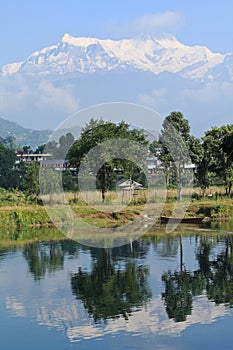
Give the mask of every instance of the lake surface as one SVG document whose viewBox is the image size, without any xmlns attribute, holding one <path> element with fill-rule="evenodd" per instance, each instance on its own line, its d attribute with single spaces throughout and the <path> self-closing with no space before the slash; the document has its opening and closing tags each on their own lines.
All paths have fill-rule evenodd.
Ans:
<svg viewBox="0 0 233 350">
<path fill-rule="evenodd" d="M 0 339 L 1 349 L 7 350 L 48 349 L 64 350 L 69 349 L 217 349 L 232 349 L 233 339 L 233 254 L 233 236 L 222 232 L 206 233 L 184 228 L 178 235 L 159 235 L 148 238 L 143 238 L 128 245 L 111 249 L 90 248 L 68 240 L 25 244 L 19 247 L 14 246 L 0 245 Z"/>
</svg>

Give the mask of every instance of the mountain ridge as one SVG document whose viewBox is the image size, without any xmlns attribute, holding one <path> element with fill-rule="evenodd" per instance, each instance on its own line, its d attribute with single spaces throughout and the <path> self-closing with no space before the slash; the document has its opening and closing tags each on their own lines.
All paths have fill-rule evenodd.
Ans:
<svg viewBox="0 0 233 350">
<path fill-rule="evenodd" d="M 42 49 L 31 54 L 25 61 L 17 62 L 3 66 L 1 72 L 2 77 L 8 77 L 18 73 L 27 75 L 46 76 L 53 74 L 64 75 L 68 73 L 91 74 L 98 72 L 103 72 L 105 73 L 116 70 L 139 71 L 149 71 L 156 75 L 165 72 L 174 73 L 191 80 L 204 80 L 213 79 L 213 73 L 217 66 L 221 71 L 221 65 L 226 70 L 228 66 L 224 62 L 231 53 L 225 55 L 211 52 L 206 46 L 191 46 L 185 45 L 180 42 L 173 36 L 168 34 L 162 37 L 141 36 L 131 39 L 124 39 L 118 40 L 81 37 L 75 37 L 66 33 L 57 44 Z"/>
<path fill-rule="evenodd" d="M 37 130 L 26 128 L 17 123 L 13 121 L 7 120 L 1 117 L 0 118 L 0 136 L 4 139 L 10 136 L 14 138 L 17 145 L 18 146 L 24 146 L 31 145 L 29 146 L 33 149 L 40 145 L 48 142 L 49 135 L 53 132 L 50 130 Z"/>
</svg>

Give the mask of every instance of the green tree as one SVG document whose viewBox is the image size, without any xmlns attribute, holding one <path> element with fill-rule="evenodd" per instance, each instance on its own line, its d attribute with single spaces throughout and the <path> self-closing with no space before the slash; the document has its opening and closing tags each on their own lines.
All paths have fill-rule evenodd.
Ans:
<svg viewBox="0 0 233 350">
<path fill-rule="evenodd" d="M 65 135 L 62 135 L 59 139 L 59 151 L 62 156 L 65 157 L 69 149 L 72 145 L 74 141 L 75 140 L 73 135 L 70 132 Z"/>
<path fill-rule="evenodd" d="M 66 169 L 62 174 L 62 184 L 65 192 L 66 191 L 72 191 L 74 195 L 73 201 L 76 202 L 77 202 L 77 195 L 79 187 L 78 186 L 78 179 L 76 175 L 75 177 L 69 169 Z"/>
<path fill-rule="evenodd" d="M 220 181 L 224 184 L 227 196 L 230 196 L 231 194 L 233 179 L 233 173 L 232 162 L 228 154 L 224 150 L 224 141 L 232 134 L 233 130 L 233 125 L 224 125 L 220 127 L 212 127 L 212 129 L 205 132 L 205 136 L 203 138 L 203 142 L 204 154 L 202 167 L 205 171 L 204 173 L 203 179 L 206 185 L 211 184 L 211 178 L 216 181 Z"/>
<path fill-rule="evenodd" d="M 0 186 L 5 188 L 7 189 L 16 187 L 18 182 L 16 176 L 17 178 L 17 175 L 15 171 L 16 153 L 14 149 L 6 146 L 1 143 L 0 144 Z"/>
<path fill-rule="evenodd" d="M 160 140 L 154 140 L 150 143 L 149 148 L 150 152 L 155 155 L 159 152 L 161 145 L 159 141 Z"/>
<path fill-rule="evenodd" d="M 58 148 L 58 144 L 54 139 L 53 141 L 49 141 L 43 149 L 43 152 L 48 153 L 52 155 L 52 157 L 56 159 L 57 157 Z"/>
<path fill-rule="evenodd" d="M 229 135 L 225 136 L 222 141 L 222 146 L 223 150 L 227 155 L 228 159 L 228 163 L 229 165 L 227 170 L 226 171 L 226 187 L 228 188 L 227 193 L 230 198 L 232 190 L 233 182 L 233 168 L 232 164 L 233 158 L 233 130 Z"/>
<path fill-rule="evenodd" d="M 71 132 L 69 132 L 64 135 L 60 136 L 59 141 L 60 142 L 56 142 L 55 140 L 50 141 L 46 144 L 41 145 L 37 147 L 35 153 L 50 153 L 52 158 L 57 159 L 65 159 L 68 151 L 74 141 L 74 138 Z"/>
<path fill-rule="evenodd" d="M 37 197 L 38 197 L 40 192 L 39 181 L 39 174 L 40 164 L 37 162 L 30 164 L 26 164 L 25 168 L 25 174 L 23 179 L 22 186 L 23 190 L 29 195 L 34 195 Z"/>
<path fill-rule="evenodd" d="M 225 153 L 227 153 L 228 156 L 231 161 L 233 161 L 233 131 L 231 134 L 226 136 L 223 140 L 222 146 Z"/>
<path fill-rule="evenodd" d="M 43 145 L 39 145 L 36 149 L 34 153 L 36 154 L 40 154 L 44 153 L 46 146 L 46 144 L 41 144 Z"/>
<path fill-rule="evenodd" d="M 25 154 L 29 154 L 30 149 L 31 151 L 31 146 L 29 145 L 25 145 L 27 146 L 23 146 L 23 153 Z"/>
<path fill-rule="evenodd" d="M 83 128 L 80 138 L 76 140 L 68 152 L 67 157 L 71 164 L 71 165 L 76 167 L 79 172 L 81 163 L 90 150 L 94 149 L 93 158 L 88 160 L 87 169 L 92 168 L 102 193 L 102 201 L 105 202 L 105 194 L 109 189 L 115 177 L 114 168 L 123 169 L 130 178 L 136 173 L 140 172 L 140 160 L 143 162 L 147 156 L 143 150 L 142 146 L 147 146 L 148 142 L 143 132 L 135 129 L 130 129 L 129 125 L 123 121 L 118 124 L 115 124 L 111 122 L 105 122 L 101 119 L 91 119 L 89 123 Z M 128 139 L 137 142 L 137 146 L 135 148 L 135 143 L 127 143 L 127 150 L 128 154 L 136 154 L 138 157 L 138 165 L 126 159 L 121 159 L 121 155 L 113 157 L 112 155 L 113 150 L 112 139 L 121 141 L 119 140 Z M 100 144 L 105 146 L 98 148 L 94 147 Z M 100 168 L 96 168 L 99 164 L 103 164 Z M 108 160 L 103 162 L 106 158 Z"/>
<path fill-rule="evenodd" d="M 165 169 L 165 176 L 168 177 L 172 170 L 176 169 L 176 178 L 178 187 L 178 191 L 177 200 L 181 200 L 182 196 L 182 189 L 183 185 L 182 180 L 185 167 L 185 164 L 187 164 L 190 158 L 189 153 L 190 129 L 189 122 L 183 116 L 182 112 L 173 112 L 166 117 L 164 121 L 160 139 L 161 149 L 160 159 Z"/>
<path fill-rule="evenodd" d="M 204 151 L 202 143 L 200 139 L 195 137 L 192 135 L 190 135 L 188 141 L 188 143 L 189 155 L 192 162 L 197 165 L 201 163 L 204 156 Z"/>
</svg>

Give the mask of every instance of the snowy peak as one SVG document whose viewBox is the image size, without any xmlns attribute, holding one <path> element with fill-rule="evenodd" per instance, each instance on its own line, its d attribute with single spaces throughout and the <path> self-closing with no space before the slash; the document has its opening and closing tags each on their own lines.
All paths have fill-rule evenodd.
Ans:
<svg viewBox="0 0 233 350">
<path fill-rule="evenodd" d="M 15 62 L 17 63 L 8 64 L 3 66 L 2 69 L 2 76 L 7 76 L 12 75 L 19 71 L 24 62 Z"/>
<path fill-rule="evenodd" d="M 99 40 L 95 38 L 81 37 L 74 37 L 67 33 L 65 33 L 60 42 L 66 44 L 74 46 L 89 46 L 89 45 L 98 43 Z"/>
<path fill-rule="evenodd" d="M 190 79 L 203 80 L 207 78 L 215 67 L 224 62 L 225 56 L 220 54 L 211 52 L 208 48 L 201 46 L 187 46 L 181 43 L 173 35 L 167 35 L 156 38 L 143 35 L 133 39 L 114 40 L 82 37 L 74 37 L 66 33 L 57 44 L 35 52 L 23 62 L 6 65 L 2 69 L 2 76 L 6 77 L 17 73 L 18 72 L 28 75 L 42 75 L 57 74 L 62 75 L 68 73 L 89 74 L 97 72 L 107 72 L 115 70 L 142 71 L 149 71 L 156 75 L 162 72 L 176 73 L 182 76 Z"/>
</svg>

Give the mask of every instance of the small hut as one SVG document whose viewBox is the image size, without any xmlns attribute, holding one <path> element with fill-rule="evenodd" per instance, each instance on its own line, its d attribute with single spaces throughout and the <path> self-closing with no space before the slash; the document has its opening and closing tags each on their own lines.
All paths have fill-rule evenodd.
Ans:
<svg viewBox="0 0 233 350">
<path fill-rule="evenodd" d="M 125 193 L 129 193 L 129 201 L 131 201 L 132 197 L 132 196 L 136 196 L 138 195 L 140 191 L 145 191 L 146 189 L 143 185 L 135 181 L 133 181 L 130 179 L 127 180 L 119 184 L 118 187 L 120 187 L 122 190 L 122 203 L 125 195 Z M 145 195 L 145 192 L 144 193 Z"/>
</svg>

